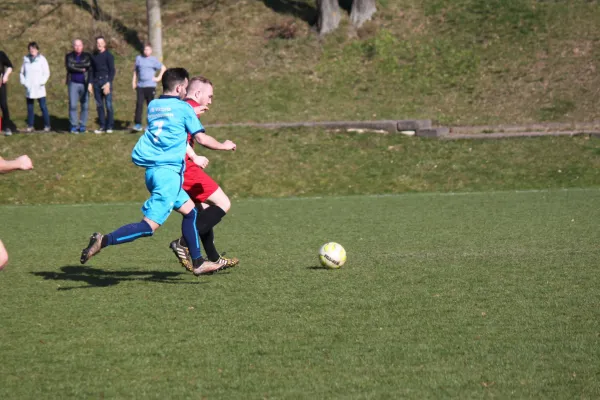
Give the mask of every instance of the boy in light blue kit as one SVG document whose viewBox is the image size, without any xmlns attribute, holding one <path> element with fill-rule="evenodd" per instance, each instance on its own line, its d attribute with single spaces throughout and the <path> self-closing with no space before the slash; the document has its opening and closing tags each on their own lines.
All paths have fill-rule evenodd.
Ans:
<svg viewBox="0 0 600 400">
<path fill-rule="evenodd" d="M 151 236 L 158 227 L 164 223 L 173 209 L 183 215 L 182 232 L 188 245 L 194 268 L 195 276 L 214 272 L 220 269 L 221 265 L 203 259 L 200 252 L 196 223 L 197 213 L 194 203 L 182 188 L 184 167 L 184 159 L 187 149 L 187 131 L 194 135 L 204 130 L 192 107 L 181 99 L 185 98 L 189 76 L 187 71 L 182 68 L 167 69 L 163 76 L 163 95 L 148 105 L 148 127 L 133 149 L 132 159 L 135 164 L 146 169 L 146 186 L 151 195 L 141 208 L 144 216 L 141 222 L 125 225 L 106 235 L 95 233 L 91 236 L 89 244 L 82 252 L 80 262 L 84 263 L 106 246 L 128 243 L 141 237 Z"/>
</svg>

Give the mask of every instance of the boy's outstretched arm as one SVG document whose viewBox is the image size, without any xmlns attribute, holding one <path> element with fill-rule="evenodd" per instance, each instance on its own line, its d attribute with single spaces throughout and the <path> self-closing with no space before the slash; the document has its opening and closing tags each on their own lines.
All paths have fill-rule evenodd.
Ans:
<svg viewBox="0 0 600 400">
<path fill-rule="evenodd" d="M 207 148 L 214 150 L 223 150 L 227 151 L 230 150 L 234 151 L 236 148 L 236 144 L 229 140 L 227 140 L 221 143 L 217 140 L 211 136 L 201 132 L 194 135 L 194 140 L 201 145 Z"/>
<path fill-rule="evenodd" d="M 27 155 L 23 155 L 13 160 L 6 160 L 0 157 L 0 173 L 6 173 L 15 170 L 28 170 L 34 168 L 31 159 Z"/>
</svg>

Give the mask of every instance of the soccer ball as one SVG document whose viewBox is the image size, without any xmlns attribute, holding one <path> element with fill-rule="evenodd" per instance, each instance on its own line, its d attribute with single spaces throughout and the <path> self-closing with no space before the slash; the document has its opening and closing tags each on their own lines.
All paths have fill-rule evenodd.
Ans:
<svg viewBox="0 0 600 400">
<path fill-rule="evenodd" d="M 334 269 L 340 268 L 345 263 L 347 258 L 345 249 L 339 244 L 334 242 L 329 242 L 322 246 L 319 251 L 319 258 L 320 262 L 324 267 Z"/>
</svg>

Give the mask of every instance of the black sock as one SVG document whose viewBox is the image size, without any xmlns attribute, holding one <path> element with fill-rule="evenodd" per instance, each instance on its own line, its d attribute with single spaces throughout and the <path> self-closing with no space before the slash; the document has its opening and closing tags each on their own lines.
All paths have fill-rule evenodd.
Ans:
<svg viewBox="0 0 600 400">
<path fill-rule="evenodd" d="M 205 209 L 198 205 L 197 210 L 198 214 L 196 224 L 203 247 L 207 255 L 207 259 L 214 262 L 218 260 L 220 256 L 214 244 L 214 230 L 211 228 L 218 223 L 226 213 L 218 206 L 212 206 Z M 211 209 L 215 209 L 210 212 L 211 214 L 207 219 L 203 215 L 206 211 Z M 187 243 L 182 236 L 180 239 L 180 244 L 187 247 Z M 205 230 L 207 226 L 213 223 L 208 232 L 201 233 L 201 230 Z"/>
<path fill-rule="evenodd" d="M 205 261 L 203 257 L 201 256 L 200 258 L 194 259 L 192 260 L 193 264 L 193 267 L 196 268 L 200 267 Z"/>
<path fill-rule="evenodd" d="M 208 233 L 200 235 L 200 238 L 204 249 L 207 256 L 208 260 L 215 262 L 221 257 L 217 250 L 214 244 L 214 231 L 212 228 Z"/>
<path fill-rule="evenodd" d="M 200 237 L 203 235 L 208 233 L 214 226 L 220 222 L 222 218 L 226 215 L 225 211 L 219 207 L 214 205 L 209 207 L 202 212 L 197 215 L 196 224 L 197 230 Z"/>
<path fill-rule="evenodd" d="M 107 235 L 105 235 L 102 237 L 101 244 L 101 248 L 105 248 L 108 244 L 108 239 Z"/>
</svg>

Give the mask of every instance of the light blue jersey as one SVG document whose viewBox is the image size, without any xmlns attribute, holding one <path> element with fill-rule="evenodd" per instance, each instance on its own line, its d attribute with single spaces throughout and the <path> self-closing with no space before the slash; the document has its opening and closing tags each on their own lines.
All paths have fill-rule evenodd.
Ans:
<svg viewBox="0 0 600 400">
<path fill-rule="evenodd" d="M 194 134 L 205 131 L 191 106 L 187 103 L 174 96 L 163 96 L 150 102 L 148 106 L 148 127 L 135 146 L 132 153 L 132 160 L 134 164 L 146 168 L 164 167 L 182 173 L 187 145 L 187 132 Z"/>
</svg>

